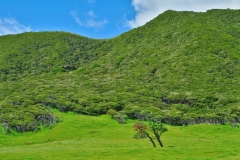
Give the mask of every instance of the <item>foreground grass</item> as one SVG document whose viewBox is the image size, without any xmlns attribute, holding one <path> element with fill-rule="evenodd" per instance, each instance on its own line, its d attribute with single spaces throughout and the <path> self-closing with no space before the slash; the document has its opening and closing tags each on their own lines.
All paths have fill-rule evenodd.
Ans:
<svg viewBox="0 0 240 160">
<path fill-rule="evenodd" d="M 72 113 L 68 113 L 66 114 L 55 111 L 55 113 L 62 117 L 63 122 L 52 129 L 44 129 L 40 132 L 34 133 L 16 134 L 11 136 L 0 133 L 0 159 L 85 159 L 158 159 L 162 158 L 167 159 L 234 159 L 240 159 L 240 128 L 232 128 L 228 125 L 223 126 L 217 125 L 198 125 L 183 127 L 178 127 L 168 126 L 169 131 L 162 136 L 163 143 L 165 144 L 165 148 L 153 148 L 148 140 L 137 140 L 133 139 L 134 132 L 132 126 L 135 121 L 129 119 L 125 125 L 119 124 L 107 116 L 102 116 L 96 117 L 79 115 Z"/>
</svg>

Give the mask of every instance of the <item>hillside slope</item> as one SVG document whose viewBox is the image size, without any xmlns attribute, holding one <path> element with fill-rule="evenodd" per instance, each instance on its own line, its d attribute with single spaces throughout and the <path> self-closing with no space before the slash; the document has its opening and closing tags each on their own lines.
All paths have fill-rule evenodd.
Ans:
<svg viewBox="0 0 240 160">
<path fill-rule="evenodd" d="M 228 121 L 232 123 L 239 122 L 240 118 L 239 96 L 240 74 L 240 10 L 211 10 L 203 13 L 167 11 L 145 25 L 130 31 L 112 39 L 104 40 L 95 40 L 67 33 L 59 32 L 27 33 L 0 37 L 0 114 L 0 122 L 18 131 L 35 130 L 38 125 L 51 125 L 60 120 L 50 112 L 49 107 L 57 108 L 65 112 L 71 110 L 83 114 L 97 115 L 106 113 L 109 109 L 124 110 L 127 115 L 133 118 L 144 110 L 148 110 L 162 115 L 164 122 L 176 125 L 200 123 L 224 123 Z"/>
</svg>

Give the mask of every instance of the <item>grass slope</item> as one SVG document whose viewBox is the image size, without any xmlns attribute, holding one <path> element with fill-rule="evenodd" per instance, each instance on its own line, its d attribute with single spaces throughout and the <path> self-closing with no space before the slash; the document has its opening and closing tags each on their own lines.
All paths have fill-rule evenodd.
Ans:
<svg viewBox="0 0 240 160">
<path fill-rule="evenodd" d="M 38 125 L 54 125 L 57 118 L 50 112 L 49 108 L 57 108 L 63 112 L 70 111 L 90 115 L 98 115 L 105 114 L 109 109 L 124 110 L 127 115 L 131 117 L 144 110 L 148 110 L 162 115 L 164 122 L 175 125 L 205 123 L 218 123 L 223 124 L 227 122 L 236 123 L 240 121 L 240 101 L 239 97 L 240 73 L 240 10 L 211 10 L 204 13 L 167 11 L 145 25 L 130 31 L 112 39 L 104 40 L 96 40 L 67 33 L 59 32 L 27 33 L 16 35 L 0 36 L 0 123 L 6 123 L 9 127 L 21 132 L 31 130 L 37 130 Z"/>
<path fill-rule="evenodd" d="M 25 159 L 85 159 L 117 159 L 190 159 L 197 159 L 201 160 L 214 159 L 222 160 L 231 159 L 240 159 L 240 149 L 239 145 L 240 141 L 239 132 L 240 134 L 240 128 L 233 128 L 229 125 L 205 125 L 183 126 L 179 127 L 173 126 L 168 126 L 169 131 L 162 135 L 162 139 L 165 146 L 164 148 L 153 148 L 151 144 L 147 139 L 141 140 L 136 140 L 132 137 L 134 133 L 132 125 L 137 121 L 129 120 L 128 119 L 127 124 L 122 125 L 113 120 L 108 116 L 96 116 L 98 117 L 80 115 L 72 113 L 61 113 L 55 110 L 54 113 L 62 118 L 63 122 L 56 125 L 53 129 L 49 130 L 43 129 L 43 131 L 35 133 L 30 133 L 32 132 L 21 134 L 16 133 L 13 136 L 0 134 L 0 155 L 1 159 Z"/>
</svg>

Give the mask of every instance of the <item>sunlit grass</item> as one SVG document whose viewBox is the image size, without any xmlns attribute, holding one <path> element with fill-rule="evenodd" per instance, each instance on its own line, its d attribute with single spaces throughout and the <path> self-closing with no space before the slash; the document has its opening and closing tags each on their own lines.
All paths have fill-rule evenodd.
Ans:
<svg viewBox="0 0 240 160">
<path fill-rule="evenodd" d="M 72 113 L 65 114 L 54 111 L 54 112 L 62 117 L 63 122 L 58 124 L 52 129 L 46 129 L 36 133 L 25 133 L 21 135 L 6 135 L 0 134 L 0 159 L 73 159 L 157 159 L 163 158 L 166 159 L 236 159 L 240 158 L 240 136 L 239 138 L 240 128 L 232 128 L 228 125 L 200 125 L 175 127 L 173 126 L 168 126 L 169 131 L 162 135 L 162 139 L 165 146 L 164 148 L 153 148 L 151 144 L 147 139 L 141 140 L 136 140 L 132 137 L 134 133 L 133 128 L 134 120 L 128 120 L 126 125 L 119 124 L 108 116 L 105 115 L 96 117 L 79 115 Z"/>
</svg>

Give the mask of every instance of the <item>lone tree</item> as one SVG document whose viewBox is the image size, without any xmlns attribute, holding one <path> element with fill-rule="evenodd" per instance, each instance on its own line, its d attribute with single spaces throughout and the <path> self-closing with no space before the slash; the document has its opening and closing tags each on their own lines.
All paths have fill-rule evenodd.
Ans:
<svg viewBox="0 0 240 160">
<path fill-rule="evenodd" d="M 148 129 L 147 125 L 144 124 L 140 122 L 136 122 L 133 127 L 134 127 L 134 130 L 138 132 L 134 135 L 134 138 L 138 139 L 149 138 L 149 139 L 155 148 L 156 146 L 156 145 L 154 141 L 153 140 L 153 139 L 147 131 Z"/>
<path fill-rule="evenodd" d="M 148 126 L 140 122 L 136 122 L 133 127 L 134 127 L 134 130 L 138 132 L 134 135 L 134 138 L 138 139 L 149 138 L 149 139 L 155 148 L 156 146 L 156 145 L 153 139 L 148 132 L 148 130 L 153 133 L 158 142 L 161 147 L 163 147 L 163 144 L 160 138 L 162 134 L 166 132 L 167 131 L 169 130 L 161 123 L 159 122 L 149 122 L 149 125 Z"/>
<path fill-rule="evenodd" d="M 160 146 L 163 147 L 163 144 L 160 138 L 162 134 L 166 132 L 167 131 L 169 130 L 161 123 L 159 122 L 150 122 L 149 127 L 151 131 L 155 136 Z"/>
</svg>

